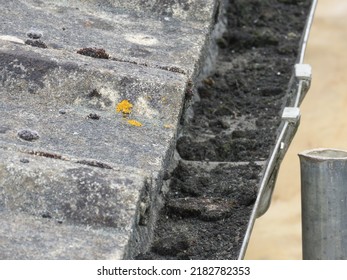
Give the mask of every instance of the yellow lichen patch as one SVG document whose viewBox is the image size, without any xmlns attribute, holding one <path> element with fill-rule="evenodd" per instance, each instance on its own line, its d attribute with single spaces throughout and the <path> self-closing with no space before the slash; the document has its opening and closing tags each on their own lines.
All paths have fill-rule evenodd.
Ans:
<svg viewBox="0 0 347 280">
<path fill-rule="evenodd" d="M 133 107 L 133 103 L 132 105 L 128 100 L 123 100 L 116 105 L 116 110 L 117 112 L 121 112 L 123 115 L 123 119 L 128 121 L 127 122 L 127 123 L 133 126 L 140 127 L 142 126 L 142 123 L 133 119 L 128 119 Z"/>
<path fill-rule="evenodd" d="M 139 127 L 142 126 L 142 123 L 139 122 L 135 120 L 131 119 L 131 120 L 126 121 L 131 125 Z"/>
<path fill-rule="evenodd" d="M 122 112 L 123 114 L 123 116 L 125 116 L 131 113 L 131 110 L 133 106 L 128 100 L 123 100 L 117 104 L 116 109 L 117 112 Z"/>
</svg>

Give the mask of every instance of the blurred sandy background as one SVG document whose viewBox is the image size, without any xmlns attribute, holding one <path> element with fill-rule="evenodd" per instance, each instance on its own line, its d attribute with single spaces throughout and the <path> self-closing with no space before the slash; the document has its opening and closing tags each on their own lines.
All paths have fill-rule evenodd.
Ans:
<svg viewBox="0 0 347 280">
<path fill-rule="evenodd" d="M 302 259 L 301 244 L 301 208 L 300 185 L 300 170 L 298 153 L 308 149 L 324 147 L 331 148 L 337 148 L 347 150 L 347 25 L 347 0 L 319 0 L 309 40 L 308 48 L 305 57 L 305 62 L 311 65 L 313 69 L 313 75 L 311 87 L 301 106 L 301 122 L 297 133 L 283 161 L 270 208 L 267 213 L 256 221 L 245 259 L 267 259 L 271 260 L 282 259 Z"/>
</svg>

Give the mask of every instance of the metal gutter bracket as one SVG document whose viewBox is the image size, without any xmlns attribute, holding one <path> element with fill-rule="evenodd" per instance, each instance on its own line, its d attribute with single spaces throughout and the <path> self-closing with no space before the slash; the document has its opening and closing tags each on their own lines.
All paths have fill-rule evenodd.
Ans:
<svg viewBox="0 0 347 280">
<path fill-rule="evenodd" d="M 302 80 L 306 80 L 310 82 L 312 77 L 312 67 L 308 64 L 296 64 L 295 67 L 295 75 L 297 79 Z"/>
<path fill-rule="evenodd" d="M 269 162 L 268 163 L 269 168 L 268 170 L 269 172 L 267 178 L 263 177 L 263 182 L 264 186 L 262 196 L 260 197 L 259 206 L 257 210 L 257 217 L 262 216 L 268 209 L 271 203 L 271 199 L 274 189 L 281 161 L 282 161 L 288 149 L 291 142 L 294 137 L 299 126 L 300 120 L 300 109 L 297 107 L 285 107 L 282 114 L 282 121 L 283 125 L 281 134 L 277 141 L 276 145 Z"/>
<path fill-rule="evenodd" d="M 285 107 L 282 114 L 282 120 L 284 121 L 288 121 L 289 123 L 296 124 L 300 119 L 300 109 L 297 107 Z"/>
<path fill-rule="evenodd" d="M 295 107 L 298 107 L 301 103 L 309 89 L 311 84 L 312 74 L 312 69 L 311 65 L 307 64 L 297 63 L 299 64 L 295 64 L 294 70 L 294 74 L 296 79 L 299 83 L 298 88 L 299 86 L 299 93 L 295 102 Z"/>
</svg>

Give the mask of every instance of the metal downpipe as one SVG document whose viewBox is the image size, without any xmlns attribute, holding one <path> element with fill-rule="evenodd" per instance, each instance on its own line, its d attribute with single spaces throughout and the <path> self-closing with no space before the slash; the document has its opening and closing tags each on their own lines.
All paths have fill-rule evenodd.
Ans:
<svg viewBox="0 0 347 280">
<path fill-rule="evenodd" d="M 316 149 L 303 152 L 299 154 L 301 170 L 302 232 L 303 259 L 307 260 L 311 259 L 318 260 L 322 259 L 327 260 L 347 259 L 347 151 L 331 149 Z"/>
</svg>

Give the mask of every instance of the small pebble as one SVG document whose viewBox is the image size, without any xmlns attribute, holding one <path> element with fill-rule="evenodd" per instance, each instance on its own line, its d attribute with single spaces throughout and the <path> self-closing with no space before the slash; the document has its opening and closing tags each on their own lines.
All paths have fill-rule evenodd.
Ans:
<svg viewBox="0 0 347 280">
<path fill-rule="evenodd" d="M 33 39 L 40 39 L 43 35 L 43 33 L 41 31 L 32 29 L 30 30 L 25 34 L 30 38 Z"/>
<path fill-rule="evenodd" d="M 21 161 L 19 162 L 24 163 L 29 163 L 29 160 L 25 158 L 23 158 L 19 160 Z"/>
<path fill-rule="evenodd" d="M 59 109 L 58 113 L 59 112 L 61 114 L 66 114 L 66 111 L 63 109 Z"/>
<path fill-rule="evenodd" d="M 91 113 L 87 116 L 89 119 L 98 120 L 100 119 L 100 116 L 99 115 L 94 113 Z"/>
<path fill-rule="evenodd" d="M 23 129 L 25 130 L 20 130 L 17 135 L 18 135 L 18 137 L 24 140 L 29 141 L 33 141 L 39 139 L 40 136 L 39 135 L 36 131 L 29 130 L 27 129 Z"/>
</svg>

